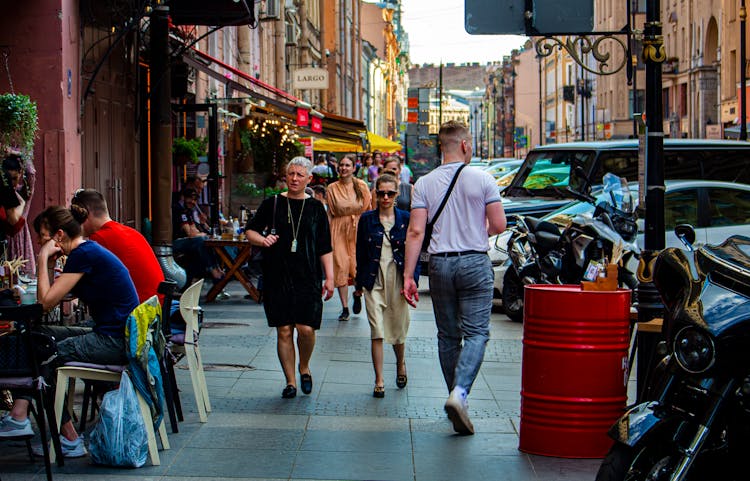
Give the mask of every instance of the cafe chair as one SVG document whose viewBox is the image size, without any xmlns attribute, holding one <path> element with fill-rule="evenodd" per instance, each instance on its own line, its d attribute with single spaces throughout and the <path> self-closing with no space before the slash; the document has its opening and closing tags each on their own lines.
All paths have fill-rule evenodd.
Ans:
<svg viewBox="0 0 750 481">
<path fill-rule="evenodd" d="M 122 373 L 130 366 L 124 365 L 105 365 L 77 362 L 69 362 L 57 369 L 57 385 L 55 400 L 55 420 L 59 423 L 62 418 L 62 413 L 64 409 L 66 390 L 68 394 L 69 409 L 75 390 L 75 379 L 119 383 Z M 149 456 L 153 466 L 161 465 L 158 451 L 151 409 L 143 395 L 137 387 L 138 384 L 134 378 L 134 384 L 147 433 Z M 154 296 L 136 308 L 131 318 L 142 308 L 148 304 L 151 308 L 155 308 L 157 319 L 151 320 L 150 324 L 153 329 L 150 333 L 161 332 L 161 307 L 156 296 Z M 170 449 L 164 419 L 160 419 L 158 430 L 162 448 L 166 450 Z M 161 377 L 159 373 L 152 373 L 152 375 Z M 129 320 L 128 327 L 133 324 Z"/>
<path fill-rule="evenodd" d="M 199 280 L 184 291 L 180 299 L 180 312 L 186 323 L 185 333 L 174 335 L 170 338 L 171 351 L 176 357 L 176 362 L 185 357 L 187 361 L 200 421 L 203 423 L 207 422 L 207 413 L 211 413 L 211 406 L 198 342 L 199 332 L 198 316 L 200 311 L 199 302 L 203 280 Z"/>
<path fill-rule="evenodd" d="M 10 389 L 16 392 L 25 392 L 32 395 L 30 410 L 39 429 L 43 449 L 46 477 L 48 481 L 52 481 L 51 463 L 55 460 L 54 453 L 50 453 L 46 426 L 49 425 L 50 434 L 54 450 L 57 454 L 57 465 L 63 466 L 63 460 L 58 429 L 49 390 L 45 389 L 48 385 L 40 373 L 42 364 L 46 362 L 48 357 L 54 355 L 54 340 L 48 336 L 31 332 L 31 326 L 41 321 L 44 312 L 40 303 L 15 307 L 0 307 L 0 323 L 14 321 L 14 329 L 0 332 L 0 389 Z M 25 439 L 30 458 L 34 461 L 31 447 L 30 436 L 12 439 Z"/>
</svg>

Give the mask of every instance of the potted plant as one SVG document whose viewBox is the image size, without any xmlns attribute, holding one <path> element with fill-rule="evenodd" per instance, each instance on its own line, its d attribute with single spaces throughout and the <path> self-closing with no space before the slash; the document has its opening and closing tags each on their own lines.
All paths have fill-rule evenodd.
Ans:
<svg viewBox="0 0 750 481">
<path fill-rule="evenodd" d="M 37 102 L 32 101 L 27 95 L 7 93 L 0 95 L 0 147 L 6 150 L 20 150 L 27 156 L 32 155 L 38 126 Z"/>
<path fill-rule="evenodd" d="M 198 137 L 191 139 L 187 139 L 184 137 L 175 137 L 173 141 L 172 151 L 173 155 L 173 162 L 178 165 L 184 165 L 188 163 L 198 163 L 199 157 L 205 155 L 207 152 L 207 138 L 203 137 Z"/>
</svg>

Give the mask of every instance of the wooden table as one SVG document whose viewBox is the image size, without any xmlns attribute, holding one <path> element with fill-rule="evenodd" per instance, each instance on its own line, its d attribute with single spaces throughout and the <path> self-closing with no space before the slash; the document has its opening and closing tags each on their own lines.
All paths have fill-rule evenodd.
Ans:
<svg viewBox="0 0 750 481">
<path fill-rule="evenodd" d="M 260 293 L 251 282 L 245 274 L 242 268 L 245 263 L 249 260 L 252 252 L 252 247 L 250 243 L 243 238 L 237 240 L 215 239 L 207 239 L 204 244 L 215 251 L 223 266 L 227 268 L 226 275 L 210 289 L 206 296 L 206 302 L 212 302 L 232 278 L 236 278 L 243 286 L 253 300 L 260 303 Z M 237 248 L 238 251 L 236 256 L 233 260 L 227 248 Z"/>
</svg>

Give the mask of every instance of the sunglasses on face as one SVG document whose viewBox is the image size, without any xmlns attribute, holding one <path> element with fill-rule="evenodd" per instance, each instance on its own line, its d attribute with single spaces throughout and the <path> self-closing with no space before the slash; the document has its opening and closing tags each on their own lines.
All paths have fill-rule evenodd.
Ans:
<svg viewBox="0 0 750 481">
<path fill-rule="evenodd" d="M 395 191 L 377 190 L 376 193 L 377 197 L 382 198 L 386 197 L 387 195 L 389 198 L 393 198 L 399 193 Z"/>
</svg>

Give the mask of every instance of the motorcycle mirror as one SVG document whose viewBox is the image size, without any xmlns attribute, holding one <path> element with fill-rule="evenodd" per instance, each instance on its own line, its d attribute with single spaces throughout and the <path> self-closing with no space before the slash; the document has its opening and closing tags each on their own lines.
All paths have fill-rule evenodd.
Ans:
<svg viewBox="0 0 750 481">
<path fill-rule="evenodd" d="M 690 224 L 680 224 L 675 227 L 674 231 L 676 235 L 683 243 L 690 250 L 692 250 L 692 244 L 695 242 L 696 236 L 694 229 Z"/>
</svg>

